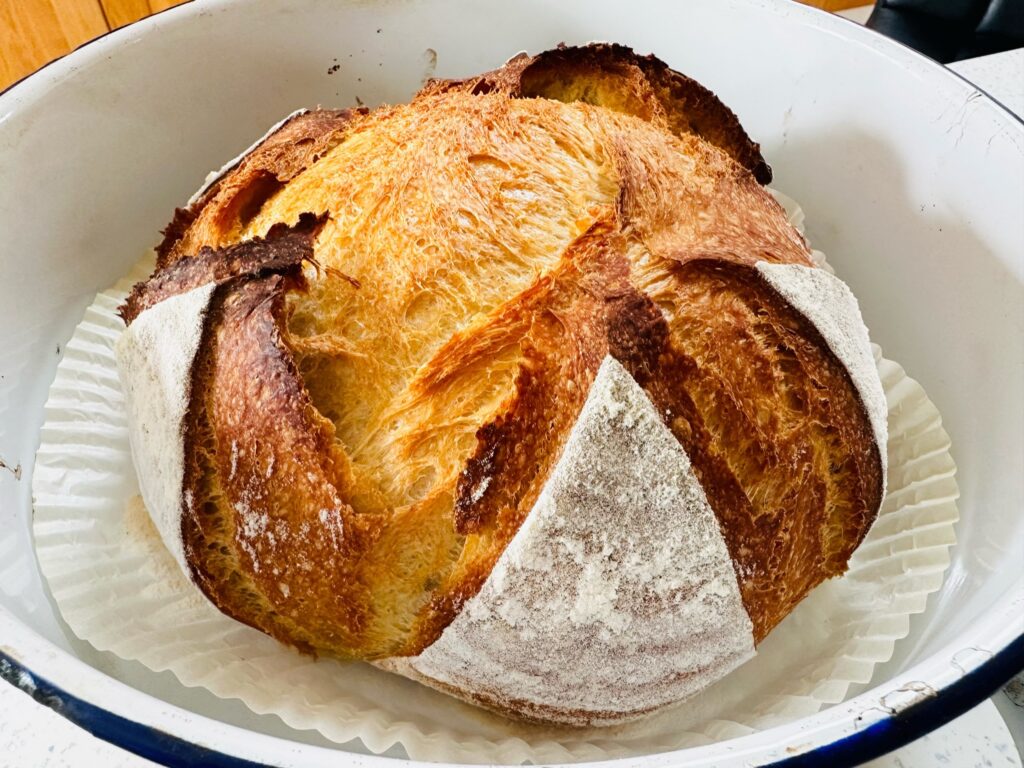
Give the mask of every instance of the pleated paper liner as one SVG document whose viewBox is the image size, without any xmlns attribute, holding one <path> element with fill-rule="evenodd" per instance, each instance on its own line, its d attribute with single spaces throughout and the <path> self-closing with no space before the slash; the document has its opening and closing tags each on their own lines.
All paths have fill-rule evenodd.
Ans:
<svg viewBox="0 0 1024 768">
<path fill-rule="evenodd" d="M 658 752 L 732 738 L 812 713 L 843 700 L 852 684 L 868 682 L 876 664 L 890 660 L 896 642 L 908 633 L 910 615 L 924 611 L 927 597 L 941 586 L 957 517 L 955 467 L 939 414 L 919 384 L 874 350 L 889 407 L 889 488 L 880 516 L 852 560 L 848 574 L 819 586 L 761 645 L 756 657 L 702 694 L 638 722 L 608 729 L 572 730 L 519 724 L 482 711 L 412 682 L 362 664 L 306 657 L 219 613 L 185 577 L 163 545 L 139 498 L 113 347 L 124 326 L 115 311 L 134 281 L 147 277 L 153 263 L 149 259 L 112 289 L 98 295 L 69 342 L 50 391 L 33 480 L 35 551 L 55 601 L 72 632 L 97 648 L 161 671 L 170 669 L 185 686 L 202 686 L 218 696 L 239 699 L 258 714 L 274 713 L 292 728 L 314 730 L 339 743 L 358 738 L 374 753 L 401 744 L 412 759 L 456 762 L 539 763 L 605 759 Z"/>
</svg>

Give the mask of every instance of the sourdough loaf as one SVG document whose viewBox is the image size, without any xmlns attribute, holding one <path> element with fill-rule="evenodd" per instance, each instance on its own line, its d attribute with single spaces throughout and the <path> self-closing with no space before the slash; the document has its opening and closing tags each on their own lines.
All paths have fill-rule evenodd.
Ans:
<svg viewBox="0 0 1024 768">
<path fill-rule="evenodd" d="M 814 265 L 805 242 L 764 187 L 772 172 L 732 112 L 706 89 L 654 59 L 615 45 L 596 45 L 518 56 L 496 71 L 461 81 L 430 81 L 408 105 L 294 114 L 176 212 L 159 248 L 157 270 L 127 298 L 118 353 L 142 495 L 169 548 L 190 578 L 222 611 L 304 651 L 374 662 L 500 712 L 547 722 L 602 724 L 631 719 L 699 691 L 740 664 L 814 586 L 841 572 L 877 514 L 885 486 L 886 406 L 857 303 L 844 283 Z"/>
</svg>

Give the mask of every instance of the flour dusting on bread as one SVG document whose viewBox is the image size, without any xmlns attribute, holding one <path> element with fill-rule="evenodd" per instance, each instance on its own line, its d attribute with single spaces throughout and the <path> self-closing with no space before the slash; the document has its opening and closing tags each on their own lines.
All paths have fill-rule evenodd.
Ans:
<svg viewBox="0 0 1024 768">
<path fill-rule="evenodd" d="M 201 341 L 206 314 L 215 285 L 210 283 L 167 299 L 142 313 L 119 338 L 116 349 L 130 425 L 129 434 L 134 464 L 137 469 L 142 497 L 167 547 L 185 573 L 189 575 L 181 532 L 182 505 L 192 501 L 183 491 L 185 461 L 183 439 L 183 430 L 190 399 L 192 367 Z"/>
<path fill-rule="evenodd" d="M 811 321 L 847 370 L 865 408 L 875 436 L 876 443 L 881 449 L 881 464 L 883 475 L 883 489 L 887 462 L 884 449 L 888 438 L 888 406 L 877 371 L 866 326 L 863 321 L 857 299 L 847 285 L 828 271 L 795 264 L 775 264 L 760 261 L 756 266 L 761 275 L 796 309 Z"/>
<path fill-rule="evenodd" d="M 559 461 L 537 503 L 478 593 L 436 642 L 415 659 L 387 666 L 424 678 L 499 709 L 516 709 L 541 719 L 555 719 L 576 725 L 624 721 L 695 693 L 750 657 L 754 651 L 752 628 L 742 602 L 732 564 L 714 514 L 682 448 L 662 422 L 650 399 L 617 360 L 605 358 Z"/>
</svg>

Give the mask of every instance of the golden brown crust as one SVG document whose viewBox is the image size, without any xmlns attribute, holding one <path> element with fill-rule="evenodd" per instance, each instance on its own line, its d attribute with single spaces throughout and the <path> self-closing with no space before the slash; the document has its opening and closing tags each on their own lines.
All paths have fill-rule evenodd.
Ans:
<svg viewBox="0 0 1024 768">
<path fill-rule="evenodd" d="M 517 328 L 524 358 L 515 385 L 515 394 L 504 411 L 477 431 L 478 446 L 460 476 L 454 513 L 456 529 L 469 537 L 470 544 L 420 624 L 408 652 L 415 653 L 433 643 L 467 599 L 475 595 L 538 497 L 558 457 L 602 360 L 608 353 L 608 326 L 617 296 L 630 293 L 625 245 L 611 210 L 570 246 L 553 272 L 494 322 Z M 482 494 L 473 493 L 486 477 L 488 485 Z"/>
<path fill-rule="evenodd" d="M 358 630 L 366 600 L 353 599 L 352 584 L 346 584 L 358 553 L 364 548 L 361 526 L 352 524 L 351 510 L 339 494 L 345 462 L 334 443 L 332 426 L 314 410 L 281 334 L 285 291 L 301 278 L 294 270 L 290 275 L 247 276 L 222 285 L 216 290 L 207 332 L 195 370 L 187 444 L 194 461 L 186 482 L 196 504 L 183 521 L 184 550 L 196 581 L 221 611 L 303 649 L 316 650 L 326 637 L 343 646 L 348 635 Z"/>
<path fill-rule="evenodd" d="M 611 45 L 516 58 L 502 69 L 473 80 L 430 83 L 411 105 L 363 113 L 318 113 L 291 121 L 226 175 L 170 227 L 157 274 L 133 295 L 127 316 L 193 284 L 198 273 L 218 282 L 195 372 L 186 447 L 192 510 L 183 523 L 187 555 L 196 580 L 222 611 L 304 649 L 367 659 L 416 654 L 431 644 L 478 590 L 539 496 L 606 354 L 615 356 L 642 386 L 688 454 L 718 517 L 758 641 L 817 583 L 840 572 L 872 521 L 881 495 L 881 463 L 866 414 L 848 374 L 813 326 L 762 280 L 752 265 L 764 261 L 812 266 L 808 248 L 755 177 L 764 162 L 729 111 L 700 87 L 659 62 Z"/>
<path fill-rule="evenodd" d="M 581 101 L 663 124 L 676 135 L 694 135 L 725 151 L 761 184 L 769 184 L 772 178 L 771 169 L 760 153 L 760 147 L 748 137 L 736 115 L 709 90 L 696 81 L 672 69 L 653 55 L 639 56 L 626 46 L 602 43 L 579 47 L 562 46 L 533 56 L 520 54 L 498 69 L 475 77 L 459 80 L 431 80 L 421 91 L 422 95 L 459 91 L 475 94 L 498 92 L 517 98 L 542 97 L 568 102 Z"/>
</svg>

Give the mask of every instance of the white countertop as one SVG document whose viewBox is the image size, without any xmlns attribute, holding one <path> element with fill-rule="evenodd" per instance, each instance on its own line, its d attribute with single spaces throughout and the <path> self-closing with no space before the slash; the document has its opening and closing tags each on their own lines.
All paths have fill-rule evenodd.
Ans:
<svg viewBox="0 0 1024 768">
<path fill-rule="evenodd" d="M 979 87 L 1010 110 L 1020 116 L 1024 116 L 1024 48 L 1013 51 L 976 58 L 954 63 L 948 67 Z"/>
<path fill-rule="evenodd" d="M 107 768 L 137 768 L 156 765 L 97 739 L 42 705 L 37 704 L 16 688 L 0 682 L 0 768 L 31 766 L 38 768 L 74 768 L 96 766 Z M 990 766 L 1001 768 L 1021 768 L 1020 746 L 1024 741 L 1024 710 L 1001 692 L 953 722 L 912 744 L 868 764 L 866 768 L 908 768 L 912 766 L 948 765 L 963 768 Z M 1017 114 L 1024 116 L 1024 48 L 1011 52 L 983 57 L 954 64 L 950 67 Z"/>
</svg>

